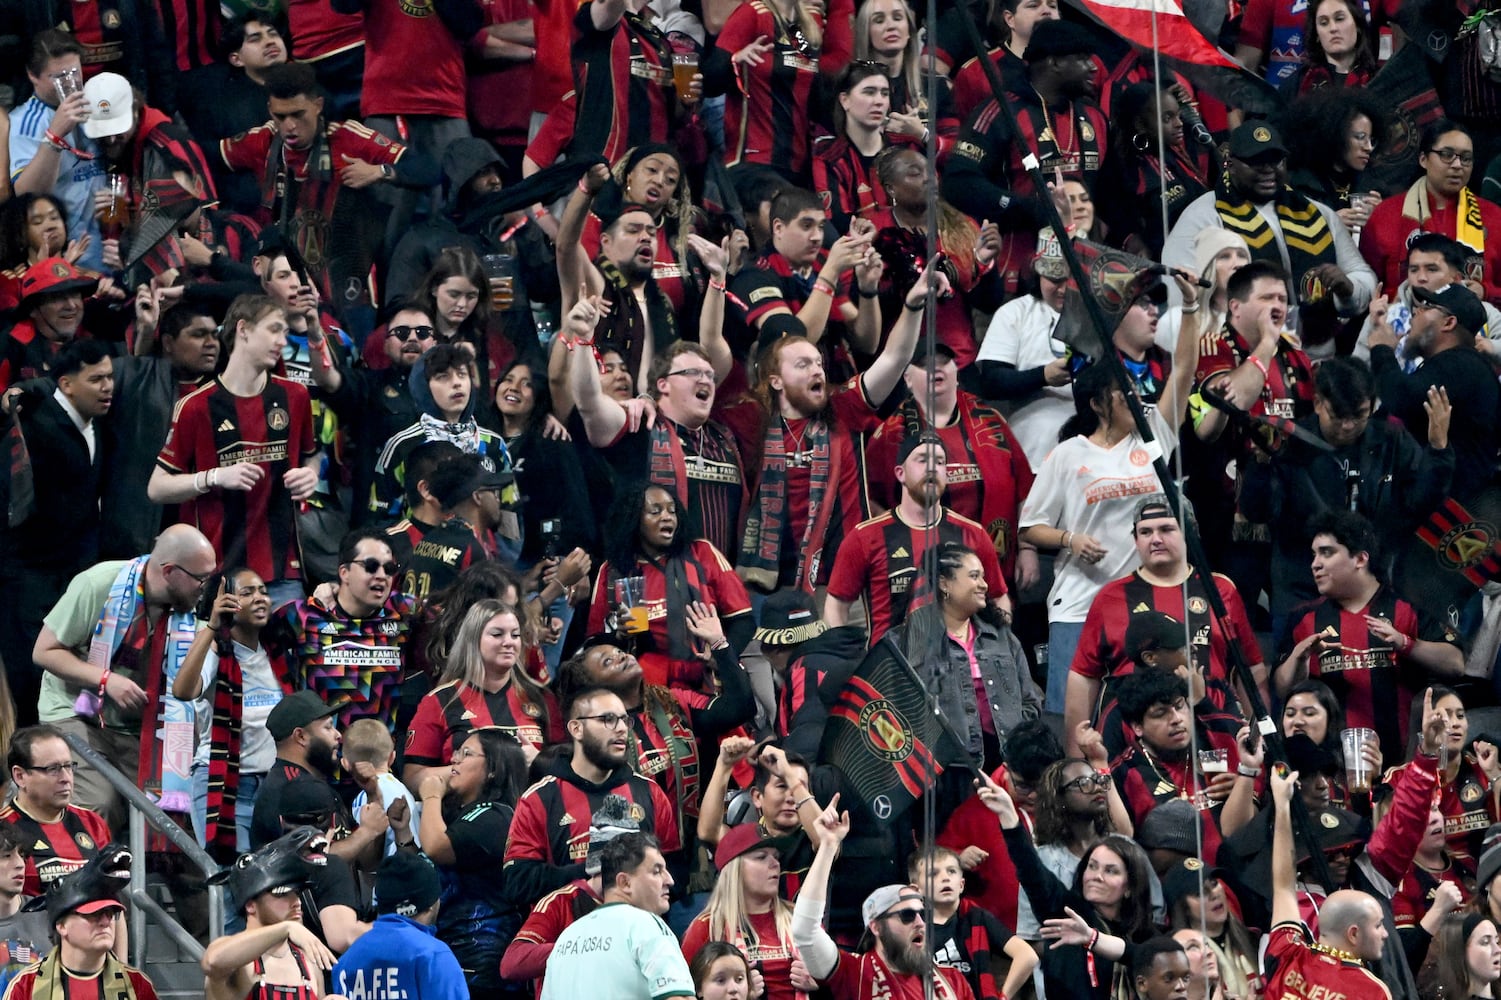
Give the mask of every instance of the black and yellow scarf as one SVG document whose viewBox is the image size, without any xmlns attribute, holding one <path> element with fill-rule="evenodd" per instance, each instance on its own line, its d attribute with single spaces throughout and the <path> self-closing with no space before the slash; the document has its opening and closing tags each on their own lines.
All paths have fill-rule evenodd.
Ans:
<svg viewBox="0 0 1501 1000">
<path fill-rule="evenodd" d="M 1276 211 L 1289 264 L 1291 282 L 1301 302 L 1311 302 L 1324 297 L 1325 291 L 1309 274 L 1322 264 L 1336 262 L 1333 235 L 1317 204 L 1292 188 L 1284 186 L 1276 198 Z M 1276 240 L 1277 234 L 1255 204 L 1231 189 L 1227 167 L 1222 172 L 1216 188 L 1215 207 L 1224 227 L 1244 238 L 1252 258 L 1282 264 L 1281 251 Z"/>
</svg>

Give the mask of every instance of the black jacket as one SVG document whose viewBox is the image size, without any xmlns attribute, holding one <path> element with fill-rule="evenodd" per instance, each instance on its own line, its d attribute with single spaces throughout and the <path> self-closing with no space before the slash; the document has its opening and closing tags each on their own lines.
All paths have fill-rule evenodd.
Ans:
<svg viewBox="0 0 1501 1000">
<path fill-rule="evenodd" d="M 19 418 L 30 456 L 36 498 L 32 514 L 9 534 L 8 548 L 12 557 L 25 569 L 69 578 L 99 561 L 100 492 L 108 438 L 100 421 L 94 422 L 95 452 L 91 460 L 85 438 L 60 403 L 50 393 L 30 396 Z"/>
</svg>

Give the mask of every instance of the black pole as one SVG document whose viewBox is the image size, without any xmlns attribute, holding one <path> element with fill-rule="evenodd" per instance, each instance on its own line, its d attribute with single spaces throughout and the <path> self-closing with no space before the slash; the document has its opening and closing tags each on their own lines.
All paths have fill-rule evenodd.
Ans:
<svg viewBox="0 0 1501 1000">
<path fill-rule="evenodd" d="M 1113 328 L 1091 290 L 1065 227 L 1051 198 L 1037 157 L 1028 150 L 1021 159 L 1042 204 L 1048 225 L 1053 231 L 1100 342 L 1097 363 L 1106 365 L 1126 398 L 1138 435 L 1148 446 L 1156 442 L 1131 379 L 1112 344 Z M 1214 616 L 1224 625 L 1229 614 L 1214 582 L 1195 523 L 1183 515 L 1182 502 L 1162 448 L 1148 449 L 1153 458 L 1153 467 L 1183 532 L 1191 568 L 1202 582 Z M 1267 745 L 1266 762 L 1286 761 L 1286 753 L 1280 733 L 1267 710 L 1254 679 L 1235 642 L 1226 642 L 1232 670 L 1250 704 L 1253 726 L 1258 727 Z M 955 4 L 967 36 L 985 74 L 995 100 L 1010 126 L 1013 143 L 1020 142 L 1022 133 L 999 70 L 991 59 L 967 4 L 961 0 Z M 1328 892 L 1336 889 L 1306 808 L 1300 796 L 1292 797 L 1291 814 L 1296 833 L 1310 852 L 1313 871 Z"/>
</svg>

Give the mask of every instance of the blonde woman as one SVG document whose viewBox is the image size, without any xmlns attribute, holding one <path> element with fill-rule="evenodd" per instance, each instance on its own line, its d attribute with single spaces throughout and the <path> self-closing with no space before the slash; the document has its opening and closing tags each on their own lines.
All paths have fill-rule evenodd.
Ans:
<svg viewBox="0 0 1501 1000">
<path fill-rule="evenodd" d="M 854 33 L 855 61 L 874 62 L 883 66 L 890 85 L 890 113 L 886 126 L 887 139 L 892 142 L 926 143 L 928 130 L 935 119 L 928 104 L 931 75 L 921 72 L 920 45 L 913 12 L 908 0 L 867 0 L 857 10 Z M 960 120 L 953 107 L 950 84 L 945 76 L 937 79 L 937 115 L 938 155 L 941 162 L 956 141 Z"/>
<path fill-rule="evenodd" d="M 528 763 L 545 744 L 562 740 L 561 716 L 554 696 L 520 669 L 526 654 L 521 617 L 514 606 L 491 599 L 478 600 L 466 611 L 436 687 L 420 701 L 408 735 L 402 780 L 415 791 L 428 774 L 443 774 L 452 755 L 475 728 L 497 727 L 520 744 Z"/>
<path fill-rule="evenodd" d="M 758 823 L 746 823 L 732 828 L 719 843 L 714 856 L 719 875 L 706 908 L 688 927 L 682 946 L 685 958 L 691 959 L 707 941 L 727 941 L 741 952 L 753 969 L 752 995 L 760 985 L 766 1000 L 795 1000 L 797 995 L 817 988 L 797 954 L 792 935 L 792 904 L 781 896 L 780 848 Z"/>
</svg>

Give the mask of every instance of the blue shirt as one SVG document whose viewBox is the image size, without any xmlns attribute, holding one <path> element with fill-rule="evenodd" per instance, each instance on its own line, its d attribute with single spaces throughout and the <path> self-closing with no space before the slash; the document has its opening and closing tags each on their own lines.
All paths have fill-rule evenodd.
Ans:
<svg viewBox="0 0 1501 1000">
<path fill-rule="evenodd" d="M 86 235 L 92 238 L 88 249 L 78 262 L 80 267 L 102 271 L 102 240 L 93 208 L 93 194 L 103 186 L 104 167 L 97 144 L 86 136 L 80 126 L 71 135 L 63 137 L 70 145 L 83 152 L 96 154 L 93 159 L 83 159 L 69 151 L 60 151 L 58 176 L 51 193 L 62 202 L 67 216 L 68 240 L 76 240 Z M 56 111 L 34 96 L 11 113 L 9 138 L 12 182 L 35 157 L 40 147 L 47 142 L 45 135 Z"/>
<path fill-rule="evenodd" d="M 433 929 L 398 914 L 380 915 L 369 931 L 359 937 L 337 963 L 332 972 L 333 991 L 351 1000 L 469 1000 L 469 990 L 459 963 L 447 945 L 437 940 Z"/>
</svg>

